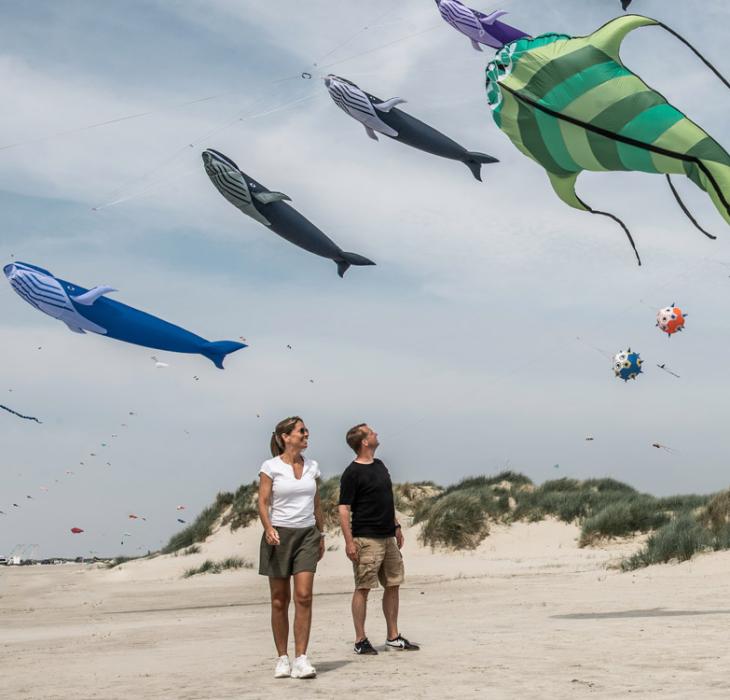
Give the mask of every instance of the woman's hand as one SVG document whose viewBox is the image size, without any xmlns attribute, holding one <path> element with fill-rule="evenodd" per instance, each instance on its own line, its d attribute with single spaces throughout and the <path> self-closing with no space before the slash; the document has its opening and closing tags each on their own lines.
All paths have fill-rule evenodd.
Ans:
<svg viewBox="0 0 730 700">
<path fill-rule="evenodd" d="M 277 530 L 273 527 L 269 527 L 265 532 L 265 537 L 267 544 L 272 545 L 280 545 L 280 539 Z"/>
<path fill-rule="evenodd" d="M 322 535 L 320 538 L 319 547 L 319 552 L 318 561 L 322 559 L 324 555 L 325 551 L 325 539 Z"/>
</svg>

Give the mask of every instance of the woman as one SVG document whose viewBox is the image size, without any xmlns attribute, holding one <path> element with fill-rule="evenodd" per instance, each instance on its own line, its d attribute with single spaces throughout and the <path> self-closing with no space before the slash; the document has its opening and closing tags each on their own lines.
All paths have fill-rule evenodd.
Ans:
<svg viewBox="0 0 730 700">
<path fill-rule="evenodd" d="M 310 634 L 313 581 L 318 562 L 324 554 L 323 522 L 318 487 L 320 472 L 317 462 L 306 458 L 302 454 L 307 447 L 309 433 L 300 417 L 294 416 L 283 420 L 277 424 L 271 439 L 271 451 L 273 458 L 264 462 L 260 470 L 258 509 L 264 532 L 261 543 L 259 573 L 269 577 L 271 596 L 271 624 L 278 657 L 275 669 L 275 677 L 314 678 L 317 671 L 307 659 L 306 653 Z M 291 594 L 291 577 L 294 581 L 295 616 L 294 621 L 295 660 L 291 667 L 287 652 L 289 627 L 288 610 Z"/>
</svg>

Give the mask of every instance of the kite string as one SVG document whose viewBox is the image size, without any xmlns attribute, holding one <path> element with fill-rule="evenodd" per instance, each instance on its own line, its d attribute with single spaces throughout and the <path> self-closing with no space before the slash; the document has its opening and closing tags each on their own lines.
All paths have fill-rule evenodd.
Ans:
<svg viewBox="0 0 730 700">
<path fill-rule="evenodd" d="M 200 143 L 238 123 L 258 118 L 282 111 L 295 105 L 317 97 L 317 93 L 313 92 L 303 97 L 290 100 L 283 104 L 257 113 L 241 116 L 240 112 L 233 118 L 182 147 L 177 150 L 170 156 L 139 178 L 130 183 L 126 187 L 117 189 L 114 194 L 116 198 L 91 208 L 95 211 L 99 211 L 124 202 L 130 201 L 147 194 L 158 185 L 162 183 L 179 180 L 179 177 L 173 178 L 166 177 L 152 181 L 137 191 L 122 197 L 123 193 L 166 167 Z M 191 168 L 181 177 L 186 177 L 199 168 Z"/>
</svg>

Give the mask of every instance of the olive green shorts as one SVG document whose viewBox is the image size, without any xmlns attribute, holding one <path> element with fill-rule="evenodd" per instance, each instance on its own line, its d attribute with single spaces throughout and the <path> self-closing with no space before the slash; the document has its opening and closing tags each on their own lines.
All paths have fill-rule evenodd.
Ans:
<svg viewBox="0 0 730 700">
<path fill-rule="evenodd" d="M 383 538 L 375 538 L 355 537 L 354 541 L 358 549 L 358 561 L 353 563 L 353 569 L 356 589 L 368 589 L 377 588 L 379 582 L 383 587 L 398 586 L 404 582 L 404 568 L 403 559 L 395 537 Z"/>
<path fill-rule="evenodd" d="M 267 544 L 264 533 L 261 540 L 260 553 L 259 574 L 274 578 L 286 578 L 301 572 L 316 572 L 319 555 L 320 533 L 316 526 L 301 528 L 291 528 L 274 526 L 279 535 L 280 545 L 271 545 Z"/>
</svg>

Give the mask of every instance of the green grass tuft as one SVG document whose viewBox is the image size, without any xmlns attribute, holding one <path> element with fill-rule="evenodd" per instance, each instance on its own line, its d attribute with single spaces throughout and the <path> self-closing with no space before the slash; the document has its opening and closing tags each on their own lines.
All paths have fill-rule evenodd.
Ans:
<svg viewBox="0 0 730 700">
<path fill-rule="evenodd" d="M 208 559 L 203 562 L 200 566 L 187 569 L 183 574 L 183 578 L 188 578 L 197 575 L 207 573 L 217 574 L 229 569 L 249 568 L 253 568 L 253 564 L 248 560 L 238 557 L 229 557 L 218 562 Z"/>
</svg>

